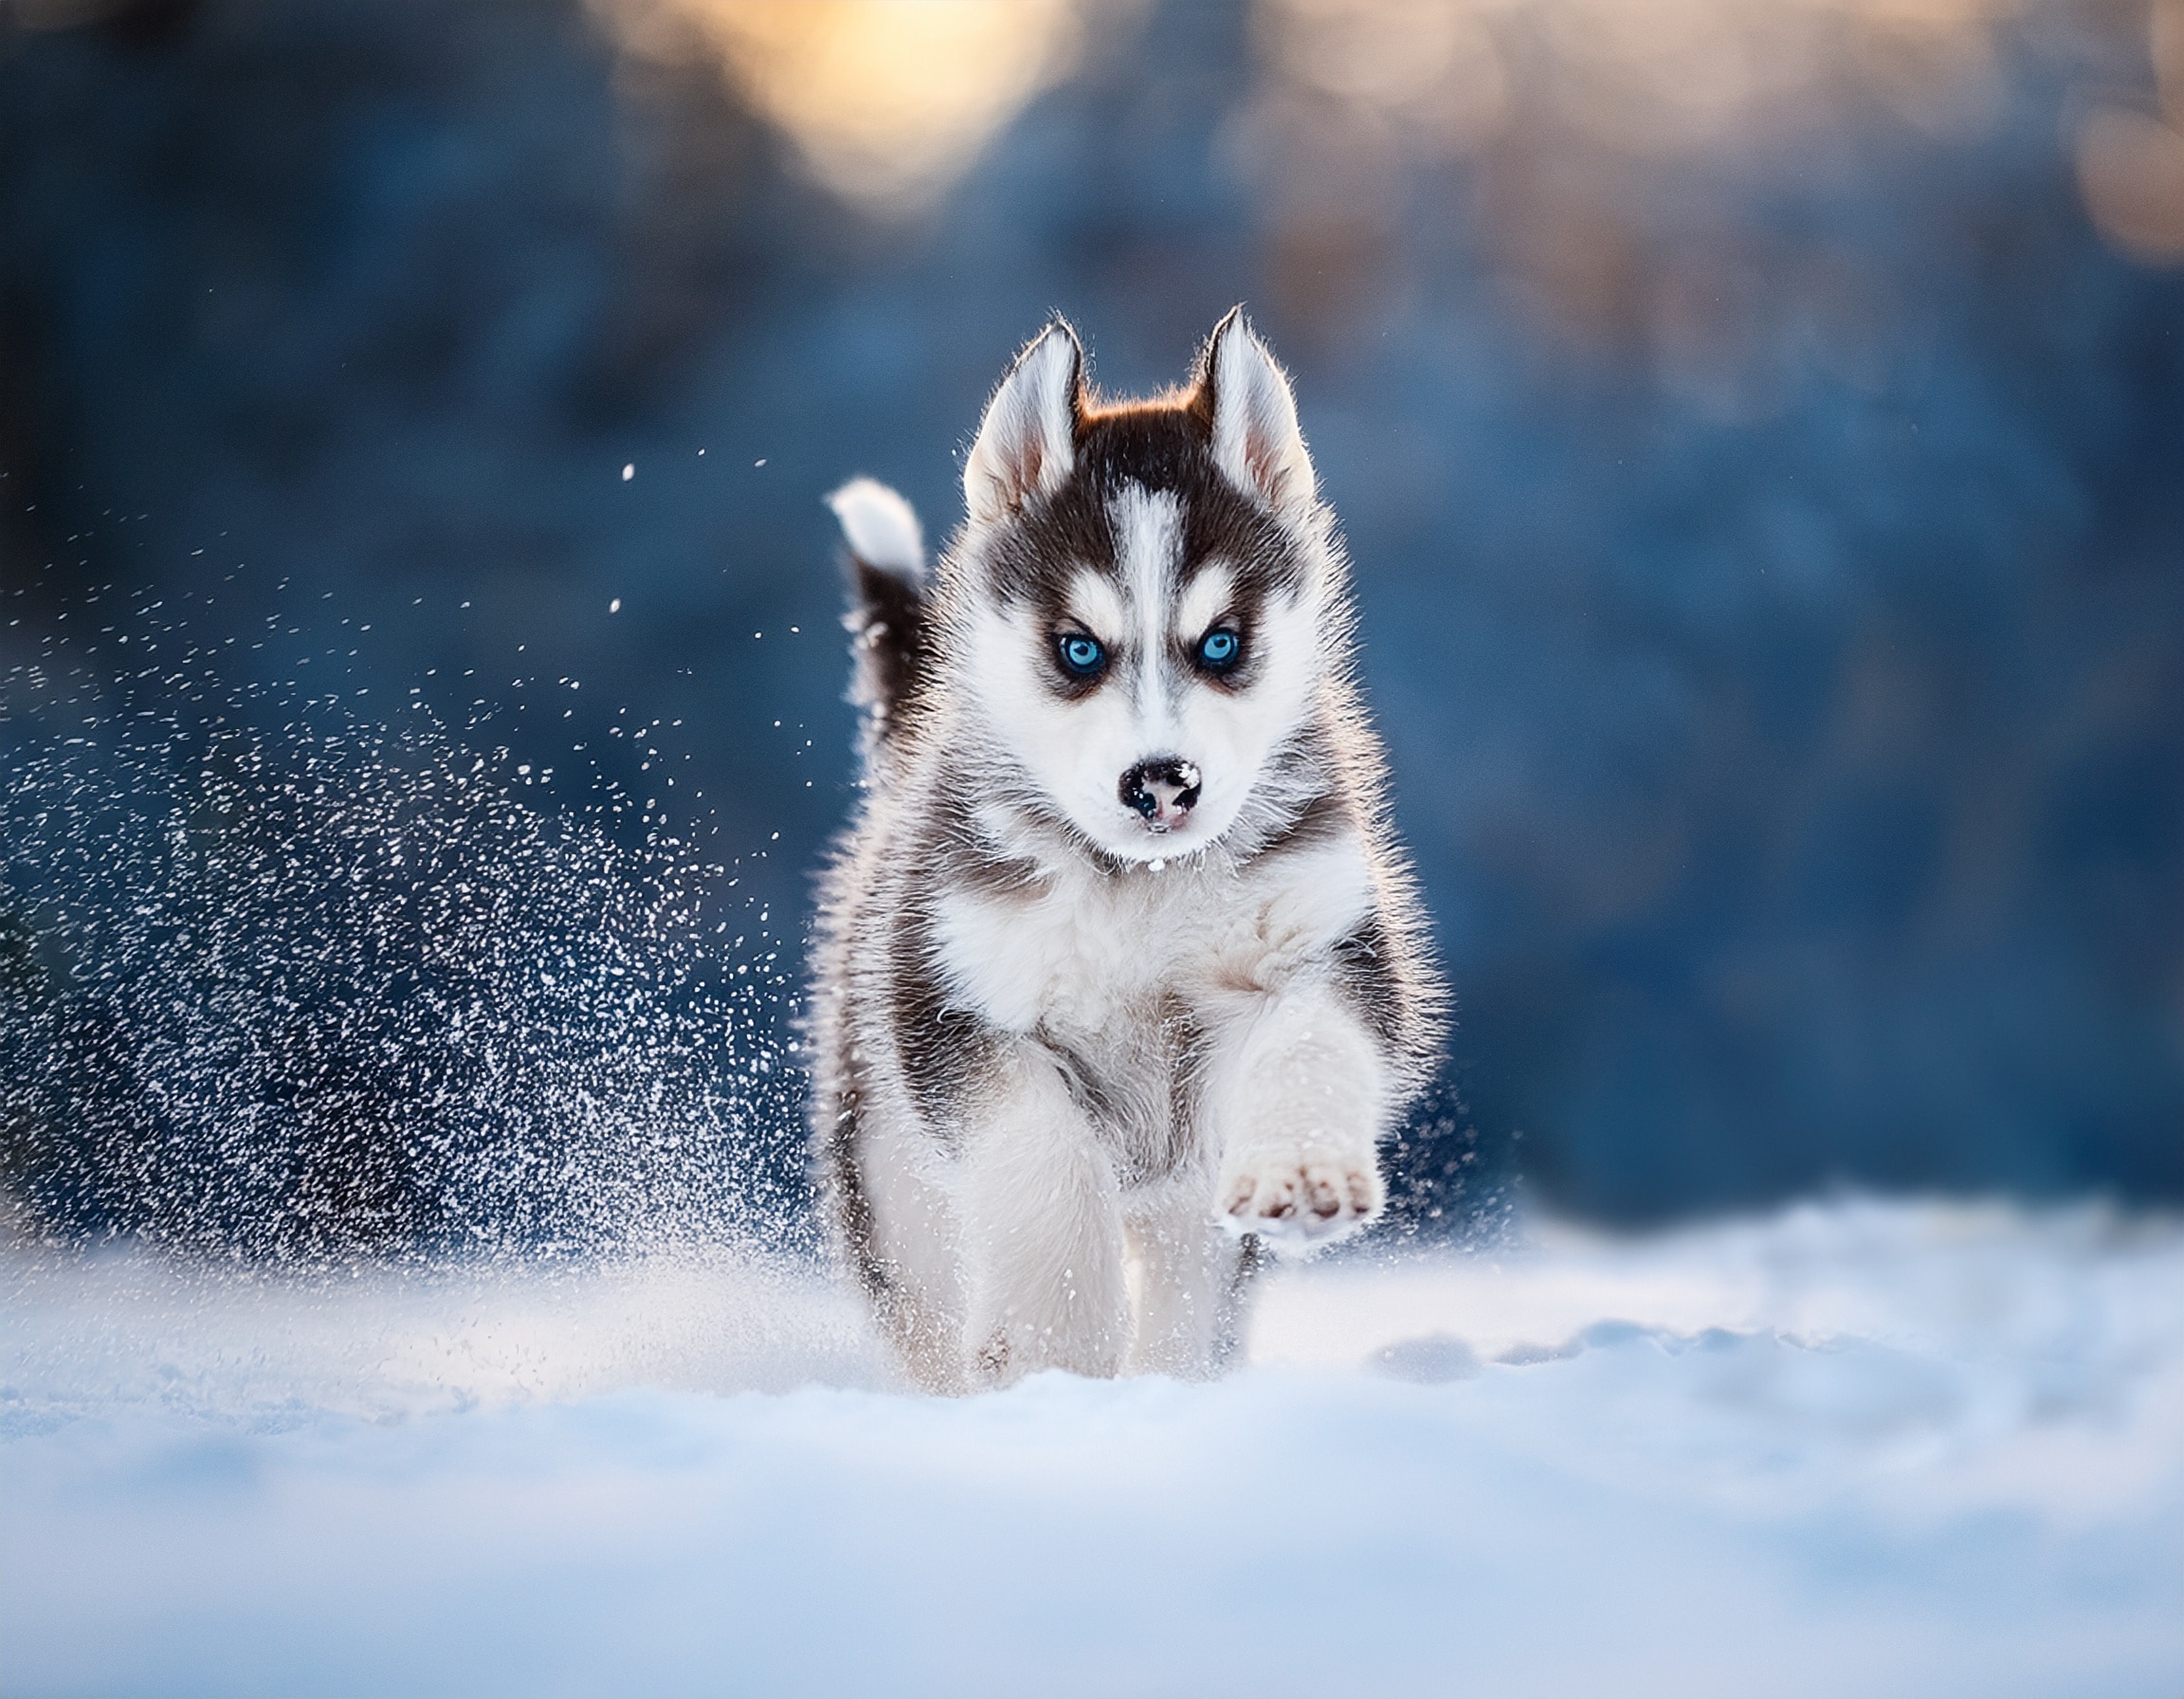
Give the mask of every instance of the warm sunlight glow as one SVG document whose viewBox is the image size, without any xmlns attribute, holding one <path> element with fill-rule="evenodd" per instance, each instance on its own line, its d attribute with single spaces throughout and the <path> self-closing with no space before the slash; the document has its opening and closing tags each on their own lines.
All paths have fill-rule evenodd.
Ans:
<svg viewBox="0 0 2184 1699">
<path fill-rule="evenodd" d="M 2077 164 L 2083 193 L 2098 228 L 2112 246 L 2134 259 L 2156 263 L 2184 262 L 2184 136 L 2154 117 L 2130 109 L 2103 106 L 2089 112 L 2078 134 Z"/>
<path fill-rule="evenodd" d="M 1509 64 L 1553 65 L 1553 105 L 1578 129 L 1634 152 L 1653 153 L 1702 146 L 1795 114 L 1797 103 L 1832 100 L 1844 82 L 1864 83 L 1920 126 L 1942 131 L 1976 127 L 1987 119 L 1997 84 L 1990 27 L 2017 9 L 2016 0 L 1257 0 L 1254 30 L 1268 67 L 1300 97 L 1342 101 L 1391 121 L 1429 152 L 1475 144 L 1496 132 L 1507 115 Z"/>
<path fill-rule="evenodd" d="M 596 0 L 636 50 L 669 58 L 710 52 L 750 105 L 790 137 L 819 182 L 846 200 L 878 215 L 915 211 L 930 204 L 968 169 L 988 140 L 1043 89 L 1073 68 L 1083 34 L 1072 0 Z"/>
</svg>

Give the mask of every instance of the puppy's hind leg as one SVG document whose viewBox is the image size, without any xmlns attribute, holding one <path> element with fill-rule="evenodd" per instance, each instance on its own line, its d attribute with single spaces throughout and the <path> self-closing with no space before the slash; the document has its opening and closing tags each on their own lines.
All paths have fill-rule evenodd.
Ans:
<svg viewBox="0 0 2184 1699">
<path fill-rule="evenodd" d="M 1128 1330 L 1119 1193 L 1111 1164 L 1053 1059 L 1029 1041 L 1019 1041 L 1002 1062 L 1001 1087 L 967 1131 L 960 1198 L 969 1285 L 968 1343 L 986 1377 L 1002 1384 L 1035 1369 L 1056 1367 L 1089 1376 L 1113 1376 L 1119 1368 Z"/>
</svg>

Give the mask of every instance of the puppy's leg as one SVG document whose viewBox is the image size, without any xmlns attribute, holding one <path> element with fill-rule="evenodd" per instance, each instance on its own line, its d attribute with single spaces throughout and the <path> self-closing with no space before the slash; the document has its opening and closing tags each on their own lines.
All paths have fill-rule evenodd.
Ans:
<svg viewBox="0 0 2184 1699">
<path fill-rule="evenodd" d="M 1305 981 L 1261 999 L 1230 1028 L 1214 1070 L 1211 1095 L 1222 1154 L 1214 1198 L 1232 1231 L 1256 1233 L 1279 1245 L 1328 1241 L 1364 1225 L 1380 1212 L 1386 1198 L 1374 1146 L 1388 1118 L 1389 1070 L 1372 1035 L 1347 1001 L 1326 984 Z"/>
<path fill-rule="evenodd" d="M 1128 1322 L 1119 1188 L 1109 1160 L 1053 1060 L 1029 1041 L 1018 1041 L 1001 1061 L 996 1092 L 967 1128 L 960 1191 L 969 1287 L 968 1343 L 987 1379 L 1003 1383 L 1039 1368 L 1057 1367 L 1090 1376 L 1113 1376 L 1120 1366 Z"/>
<path fill-rule="evenodd" d="M 1199 1379 L 1218 1372 L 1240 1343 L 1243 1298 L 1255 1248 L 1225 1231 L 1206 1202 L 1207 1177 L 1200 1175 L 1195 1185 L 1170 1191 L 1154 1205 L 1132 1212 L 1128 1241 L 1140 1275 L 1137 1323 L 1130 1354 L 1131 1371 Z"/>
<path fill-rule="evenodd" d="M 930 1136 L 904 1117 L 899 1123 L 868 1116 L 861 1149 L 861 1179 L 869 1213 L 870 1237 L 865 1251 L 875 1270 L 879 1288 L 872 1293 L 877 1316 L 913 1378 L 931 1392 L 955 1393 L 967 1389 L 970 1368 L 963 1350 L 965 1304 L 959 1229 L 943 1177 L 942 1160 Z"/>
</svg>

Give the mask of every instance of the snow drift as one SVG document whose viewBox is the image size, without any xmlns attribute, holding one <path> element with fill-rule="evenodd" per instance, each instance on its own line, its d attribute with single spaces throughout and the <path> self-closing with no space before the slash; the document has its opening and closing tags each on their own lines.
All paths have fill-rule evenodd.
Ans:
<svg viewBox="0 0 2184 1699">
<path fill-rule="evenodd" d="M 1281 1271 L 1264 1296 L 1245 1369 L 1213 1385 L 1038 1378 L 999 1395 L 942 1402 L 900 1391 L 846 1297 L 804 1266 L 731 1255 L 265 1277 L 131 1258 L 9 1260 L 0 1378 L 0 1616 L 10 1692 L 1370 1693 L 2175 1693 L 2184 1661 L 2184 1224 L 2110 1213 L 1842 1201 L 1629 1242 L 1544 1226 L 1498 1250 L 1359 1254 Z"/>
</svg>

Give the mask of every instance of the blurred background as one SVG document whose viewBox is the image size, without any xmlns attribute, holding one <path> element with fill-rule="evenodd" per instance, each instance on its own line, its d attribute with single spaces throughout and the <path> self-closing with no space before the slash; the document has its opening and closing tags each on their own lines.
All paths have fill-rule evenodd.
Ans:
<svg viewBox="0 0 2184 1699">
<path fill-rule="evenodd" d="M 937 538 L 957 521 L 960 454 L 990 384 L 1051 309 L 1071 315 L 1112 392 L 1175 382 L 1216 317 L 1241 300 L 1296 375 L 1304 427 L 1356 560 L 1367 682 L 1461 1008 L 1445 1082 L 1397 1154 L 1413 1222 L 1478 1220 L 1516 1179 L 1552 1210 L 1623 1224 L 1756 1205 L 1829 1186 L 2184 1201 L 2184 0 L 0 0 L 0 1160 L 18 1218 L 62 1232 L 138 1231 L 274 1248 L 584 1239 L 658 1195 L 796 1205 L 799 956 L 811 871 L 852 800 L 836 546 L 820 495 L 859 471 L 903 488 Z"/>
</svg>

